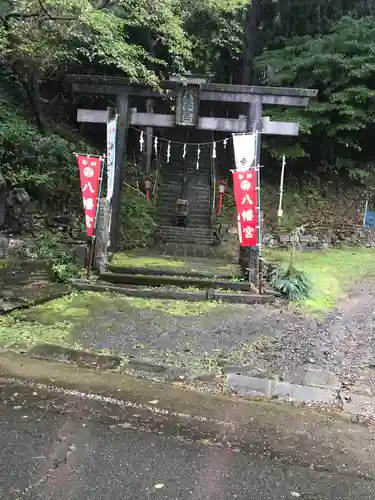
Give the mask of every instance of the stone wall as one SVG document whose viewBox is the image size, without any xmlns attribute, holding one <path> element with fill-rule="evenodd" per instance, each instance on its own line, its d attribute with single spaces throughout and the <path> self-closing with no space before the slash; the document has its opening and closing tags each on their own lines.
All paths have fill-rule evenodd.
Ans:
<svg viewBox="0 0 375 500">
<path fill-rule="evenodd" d="M 270 232 L 266 232 L 263 236 L 263 245 L 269 247 L 289 248 L 294 245 L 300 249 L 322 249 L 331 247 L 348 246 L 358 247 L 375 248 L 375 228 L 365 228 L 359 225 L 351 225 L 339 230 L 329 229 L 306 229 L 303 234 L 296 237 L 295 235 L 286 233 Z"/>
<path fill-rule="evenodd" d="M 32 240 L 10 236 L 0 235 L 0 259 L 6 260 L 7 259 L 11 259 L 16 257 L 20 255 L 25 248 L 34 248 L 36 243 Z"/>
<path fill-rule="evenodd" d="M 37 240 L 30 238 L 15 237 L 8 235 L 0 235 L 0 260 L 10 260 L 26 258 L 36 252 L 37 246 Z M 66 240 L 61 240 L 61 249 L 64 250 L 71 251 L 79 264 L 83 266 L 85 265 L 87 250 L 87 245 L 84 241 Z"/>
</svg>

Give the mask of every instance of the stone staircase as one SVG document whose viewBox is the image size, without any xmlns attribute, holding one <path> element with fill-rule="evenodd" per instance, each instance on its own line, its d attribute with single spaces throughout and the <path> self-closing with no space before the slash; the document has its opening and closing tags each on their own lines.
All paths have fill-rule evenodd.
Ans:
<svg viewBox="0 0 375 500">
<path fill-rule="evenodd" d="M 110 292 L 127 296 L 166 300 L 203 301 L 214 301 L 230 303 L 251 304 L 261 304 L 273 302 L 276 294 L 270 293 L 260 294 L 253 290 L 250 284 L 244 277 L 216 273 L 215 271 L 175 270 L 167 268 L 125 267 L 108 265 L 106 270 L 101 271 L 96 281 L 75 280 L 74 285 L 77 289 L 104 292 Z"/>
<path fill-rule="evenodd" d="M 166 246 L 170 244 L 179 244 L 187 246 L 195 245 L 202 246 L 212 246 L 214 240 L 211 225 L 211 209 L 212 201 L 210 151 L 208 146 L 202 147 L 200 155 L 199 169 L 196 168 L 197 147 L 188 148 L 185 161 L 181 156 L 179 148 L 172 149 L 172 154 L 170 164 L 164 164 L 160 175 L 161 179 L 158 188 L 156 209 L 157 237 L 160 244 Z M 176 226 L 176 201 L 180 198 L 189 200 L 189 213 L 186 227 Z M 195 136 L 191 135 L 189 142 L 202 140 L 202 134 Z"/>
</svg>

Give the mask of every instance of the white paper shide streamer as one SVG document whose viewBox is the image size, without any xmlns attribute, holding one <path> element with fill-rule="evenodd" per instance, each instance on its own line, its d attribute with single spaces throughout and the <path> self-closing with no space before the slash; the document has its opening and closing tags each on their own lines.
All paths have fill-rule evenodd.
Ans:
<svg viewBox="0 0 375 500">
<path fill-rule="evenodd" d="M 197 151 L 197 157 L 196 166 L 196 170 L 199 170 L 199 165 L 200 155 L 201 149 L 200 151 L 200 147 L 198 144 Z"/>
<path fill-rule="evenodd" d="M 157 157 L 158 151 L 158 139 L 159 138 L 155 137 L 154 142 L 154 148 L 155 154 Z"/>
<path fill-rule="evenodd" d="M 169 140 L 167 148 L 167 163 L 171 162 L 170 161 L 171 144 L 171 143 Z"/>
<path fill-rule="evenodd" d="M 246 155 L 242 155 L 242 158 L 237 160 L 241 162 L 239 167 L 238 165 L 236 156 L 236 170 L 246 170 L 250 168 L 248 162 L 252 157 L 254 161 L 255 148 L 254 139 L 255 135 L 251 134 L 233 134 L 233 139 L 235 154 L 240 155 L 247 149 Z M 182 157 L 185 161 L 187 154 L 188 146 L 197 146 L 196 168 L 198 171 L 200 164 L 201 148 L 204 146 L 212 147 L 212 158 L 217 159 L 217 153 L 218 141 L 211 141 L 213 142 L 191 144 L 183 143 Z M 159 152 L 158 150 L 160 141 L 164 141 L 167 142 L 167 147 L 166 158 L 168 164 L 171 160 L 171 150 L 172 144 L 180 145 L 181 143 L 176 142 L 157 137 L 152 134 L 153 138 L 153 145 L 155 156 L 157 156 Z M 145 132 L 140 130 L 139 143 L 140 152 L 145 152 L 145 135 L 149 135 Z M 220 140 L 218 144 L 223 143 L 224 149 L 227 149 L 228 141 L 232 138 L 225 138 L 224 140 Z"/>
</svg>

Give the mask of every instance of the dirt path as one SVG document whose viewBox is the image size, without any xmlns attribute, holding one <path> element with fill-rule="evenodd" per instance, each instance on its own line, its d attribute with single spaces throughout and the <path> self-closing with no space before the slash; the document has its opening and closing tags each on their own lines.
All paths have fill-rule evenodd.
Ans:
<svg viewBox="0 0 375 500">
<path fill-rule="evenodd" d="M 375 394 L 375 284 L 364 283 L 354 287 L 345 300 L 338 304 L 336 308 L 321 320 L 315 320 L 311 318 L 296 317 L 291 321 L 288 313 L 282 315 L 287 324 L 284 332 L 277 336 L 277 340 L 268 346 L 260 353 L 248 360 L 260 369 L 280 376 L 291 382 L 300 383 L 308 383 L 312 373 L 321 378 L 326 378 L 326 385 L 335 385 L 337 378 L 344 386 L 350 386 L 355 392 L 365 394 Z"/>
<path fill-rule="evenodd" d="M 348 385 L 352 391 L 361 394 L 375 394 L 375 284 L 365 283 L 355 286 L 349 296 L 324 318 L 318 319 L 281 306 L 239 306 L 211 303 L 182 303 L 178 301 L 150 301 L 103 294 L 81 296 L 74 299 L 74 306 L 87 313 L 87 317 L 76 317 L 72 328 L 70 340 L 85 348 L 96 349 L 109 349 L 134 358 L 142 358 L 157 364 L 170 364 L 186 370 L 232 373 L 279 379 L 298 384 L 313 385 L 338 389 L 341 384 Z M 37 310 L 30 310 L 22 320 L 36 320 Z"/>
</svg>

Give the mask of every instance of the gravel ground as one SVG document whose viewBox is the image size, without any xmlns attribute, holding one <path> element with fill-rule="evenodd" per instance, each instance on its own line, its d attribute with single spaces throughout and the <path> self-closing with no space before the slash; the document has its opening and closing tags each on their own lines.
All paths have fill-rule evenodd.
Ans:
<svg viewBox="0 0 375 500">
<path fill-rule="evenodd" d="M 176 363 L 180 365 L 189 365 L 202 364 L 201 368 L 210 368 L 203 363 L 203 357 L 210 364 L 215 364 L 215 360 L 221 357 L 242 362 L 247 360 L 243 357 L 254 342 L 264 342 L 265 338 L 275 339 L 281 333 L 284 315 L 282 310 L 274 307 L 231 305 L 208 304 L 203 306 L 194 304 L 185 304 L 181 314 L 175 309 L 176 301 L 144 301 L 141 307 L 133 307 L 140 302 L 118 298 L 117 307 L 110 310 L 94 310 L 90 322 L 84 329 L 75 327 L 78 340 L 86 347 L 97 349 L 111 349 L 135 356 Z M 292 313 L 291 318 L 299 317 Z M 187 314 L 188 308 L 192 308 L 191 312 Z"/>
<path fill-rule="evenodd" d="M 364 394 L 375 394 L 375 346 L 372 341 L 375 334 L 375 284 L 363 283 L 352 289 L 347 298 L 323 318 L 309 317 L 281 306 L 251 306 L 213 305 L 202 310 L 196 305 L 184 305 L 187 309 L 191 308 L 190 314 L 180 314 L 176 308 L 169 310 L 170 304 L 148 301 L 142 303 L 117 297 L 115 307 L 103 310 L 93 309 L 93 314 L 89 323 L 76 329 L 75 336 L 85 347 L 97 349 L 110 349 L 135 356 L 202 370 L 218 370 L 223 363 L 242 366 L 242 373 L 261 376 L 276 376 L 293 383 L 308 384 L 313 372 L 326 381 L 321 385 L 336 386 L 340 383 L 350 386 L 353 391 Z"/>
<path fill-rule="evenodd" d="M 284 332 L 277 336 L 277 341 L 251 360 L 256 365 L 278 374 L 293 382 L 300 383 L 306 381 L 306 373 L 313 369 L 336 375 L 344 387 L 351 386 L 355 392 L 375 395 L 375 345 L 373 341 L 375 336 L 375 283 L 362 283 L 353 287 L 346 299 L 340 302 L 335 309 L 320 320 L 315 320 L 301 317 L 294 322 L 284 315 L 285 321 L 283 321 Z"/>
</svg>

